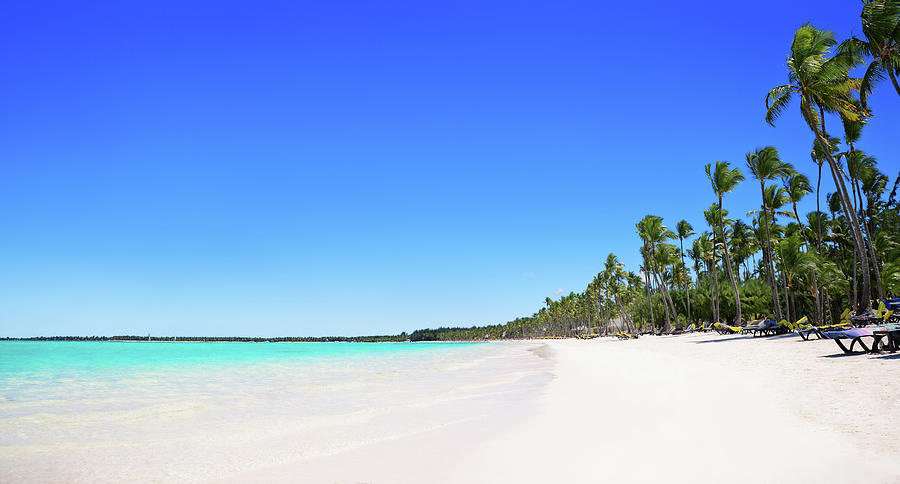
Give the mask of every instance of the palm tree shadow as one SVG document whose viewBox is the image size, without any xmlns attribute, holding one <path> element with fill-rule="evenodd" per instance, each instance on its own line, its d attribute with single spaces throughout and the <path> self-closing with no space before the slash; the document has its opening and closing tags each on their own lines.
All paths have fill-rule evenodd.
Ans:
<svg viewBox="0 0 900 484">
<path fill-rule="evenodd" d="M 740 340 L 751 340 L 752 337 L 745 335 L 735 335 L 730 337 L 713 339 L 709 340 L 693 342 L 696 344 L 700 344 L 715 343 L 731 341 Z"/>
<path fill-rule="evenodd" d="M 795 335 L 789 333 L 785 334 L 764 336 L 754 337 L 748 334 L 738 335 L 734 335 L 727 337 L 695 342 L 695 344 L 700 344 L 724 342 L 739 340 L 745 340 L 749 341 L 756 340 L 771 340 L 788 338 Z"/>
</svg>

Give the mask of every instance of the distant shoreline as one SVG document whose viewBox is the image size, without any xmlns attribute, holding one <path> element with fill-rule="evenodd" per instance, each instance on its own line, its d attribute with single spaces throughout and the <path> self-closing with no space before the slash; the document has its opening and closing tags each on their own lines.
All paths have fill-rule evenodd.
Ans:
<svg viewBox="0 0 900 484">
<path fill-rule="evenodd" d="M 0 341 L 71 341 L 94 342 L 249 342 L 264 343 L 300 342 L 313 343 L 336 342 L 371 343 L 433 342 L 450 343 L 465 343 L 495 341 L 514 341 L 510 339 L 446 340 L 428 339 L 411 339 L 407 336 L 402 339 L 398 336 L 370 336 L 348 337 L 208 337 L 197 336 L 183 337 L 164 336 L 160 337 L 152 336 L 148 337 L 134 336 L 52 336 L 48 337 L 39 336 L 37 337 L 0 337 Z"/>
</svg>

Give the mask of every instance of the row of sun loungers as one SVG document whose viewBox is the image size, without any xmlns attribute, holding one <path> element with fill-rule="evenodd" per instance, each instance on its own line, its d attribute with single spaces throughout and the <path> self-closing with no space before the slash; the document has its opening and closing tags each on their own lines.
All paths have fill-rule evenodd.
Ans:
<svg viewBox="0 0 900 484">
<path fill-rule="evenodd" d="M 828 325 L 814 326 L 804 317 L 794 323 L 784 320 L 777 322 L 773 320 L 762 320 L 752 321 L 743 326 L 732 326 L 718 322 L 711 325 L 712 329 L 723 335 L 740 334 L 749 334 L 756 337 L 796 333 L 804 340 L 817 339 L 831 339 L 847 354 L 857 352 L 857 347 L 861 352 L 871 353 L 883 350 L 894 352 L 900 350 L 900 299 L 889 299 L 880 302 L 877 311 L 858 315 L 851 315 L 850 310 L 846 310 L 841 316 L 839 323 Z M 692 325 L 685 332 L 692 332 L 700 329 Z"/>
</svg>

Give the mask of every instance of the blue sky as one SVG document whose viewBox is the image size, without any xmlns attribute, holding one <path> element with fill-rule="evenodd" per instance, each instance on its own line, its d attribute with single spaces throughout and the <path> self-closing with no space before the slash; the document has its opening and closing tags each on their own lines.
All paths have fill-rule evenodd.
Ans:
<svg viewBox="0 0 900 484">
<path fill-rule="evenodd" d="M 670 226 L 683 218 L 703 229 L 702 211 L 714 201 L 702 165 L 719 159 L 742 165 L 746 151 L 770 144 L 811 177 L 810 136 L 794 106 L 774 129 L 763 122 L 765 91 L 786 81 L 784 63 L 794 30 L 806 21 L 834 30 L 840 39 L 858 31 L 859 1 L 645 2 L 640 7 L 592 2 L 259 2 L 27 2 L 9 6 L 0 22 L 0 169 L 0 335 L 112 334 L 205 335 L 337 335 L 391 333 L 423 327 L 495 323 L 530 314 L 558 290 L 582 290 L 611 251 L 635 271 L 638 257 L 634 223 L 647 213 L 661 215 Z M 893 179 L 900 165 L 896 135 L 900 120 L 900 100 L 887 84 L 870 100 L 876 113 L 860 144 Z M 758 187 L 747 182 L 724 201 L 733 214 L 757 207 Z M 815 207 L 811 196 L 801 209 Z M 822 193 L 833 189 L 826 177 Z"/>
</svg>

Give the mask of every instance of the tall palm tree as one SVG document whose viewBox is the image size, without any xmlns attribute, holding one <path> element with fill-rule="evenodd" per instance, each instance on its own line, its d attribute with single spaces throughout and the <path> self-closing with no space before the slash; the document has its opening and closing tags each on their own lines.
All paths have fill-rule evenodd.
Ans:
<svg viewBox="0 0 900 484">
<path fill-rule="evenodd" d="M 651 257 L 649 244 L 645 241 L 640 250 L 642 257 L 643 263 L 640 269 L 644 276 L 644 283 L 646 290 L 646 294 L 650 316 L 650 324 L 655 330 L 655 316 L 652 302 L 651 291 L 652 286 L 650 276 L 651 267 L 650 260 Z"/>
<path fill-rule="evenodd" d="M 716 161 L 715 168 L 711 170 L 711 164 L 705 165 L 705 171 L 707 176 L 718 199 L 718 212 L 719 218 L 718 225 L 721 242 L 725 256 L 725 264 L 731 283 L 736 305 L 736 322 L 740 324 L 742 317 L 740 296 L 732 265 L 730 253 L 725 236 L 725 228 L 724 219 L 722 215 L 723 195 L 726 193 L 731 193 L 745 178 L 743 174 L 736 168 L 731 170 L 729 162 L 720 161 Z"/>
<path fill-rule="evenodd" d="M 860 86 L 860 96 L 862 103 L 866 104 L 868 94 L 872 92 L 876 84 L 887 75 L 890 79 L 898 95 L 900 95 L 900 86 L 897 79 L 900 75 L 900 2 L 893 0 L 866 0 L 861 11 L 862 28 L 865 40 L 853 37 L 844 41 L 839 48 L 839 52 L 848 54 L 860 63 L 863 56 L 872 58 L 862 79 Z"/>
<path fill-rule="evenodd" d="M 709 283 L 712 318 L 712 322 L 719 322 L 718 301 L 718 289 L 716 269 L 717 265 L 716 257 L 716 253 L 713 248 L 714 244 L 708 232 L 703 232 L 694 242 L 694 251 L 707 266 L 707 272 Z"/>
<path fill-rule="evenodd" d="M 751 242 L 751 229 L 746 223 L 741 220 L 735 220 L 731 227 L 731 244 L 732 256 L 738 269 L 736 274 L 740 283 L 740 267 L 750 258 L 752 254 L 756 253 L 759 249 L 755 248 Z M 745 268 L 745 277 L 749 279 L 749 270 Z"/>
<path fill-rule="evenodd" d="M 812 192 L 812 188 L 809 180 L 805 175 L 797 173 L 793 173 L 783 179 L 784 188 L 788 198 L 792 205 L 792 210 L 795 218 L 803 233 L 807 252 L 811 249 L 812 245 L 809 239 L 805 236 L 806 232 L 803 229 L 803 223 L 800 218 L 797 207 L 797 203 L 804 197 Z M 822 322 L 823 313 L 814 263 L 809 265 L 816 306 L 816 322 Z"/>
<path fill-rule="evenodd" d="M 861 212 L 863 204 L 862 195 L 859 185 L 860 171 L 864 165 L 872 166 L 876 163 L 873 158 L 854 148 L 861 136 L 863 128 L 867 125 L 867 117 L 861 116 L 855 119 L 841 115 L 841 119 L 844 130 L 844 138 L 849 150 L 840 154 L 845 159 L 850 182 L 854 205 L 856 205 L 857 197 L 859 204 L 855 212 L 861 214 L 864 240 L 864 244 L 868 250 L 868 255 L 872 260 L 874 267 L 876 286 L 880 298 L 885 298 L 876 254 L 874 248 L 874 240 L 868 232 L 868 226 L 865 219 L 865 214 Z M 854 104 L 860 107 L 860 101 L 853 100 Z"/>
<path fill-rule="evenodd" d="M 766 121 L 773 126 L 776 119 L 781 115 L 795 95 L 800 98 L 801 115 L 813 132 L 815 139 L 824 147 L 829 147 L 829 138 L 824 126 L 824 113 L 837 113 L 853 121 L 870 113 L 854 103 L 851 91 L 859 90 L 861 81 L 850 77 L 849 70 L 855 62 L 851 54 L 826 57 L 830 50 L 836 43 L 832 32 L 820 30 L 807 24 L 796 31 L 791 47 L 791 55 L 787 61 L 790 84 L 778 86 L 769 91 L 766 97 Z M 850 203 L 850 199 L 836 160 L 828 148 L 823 150 L 842 203 L 847 213 L 856 251 L 862 264 L 866 309 L 871 309 L 870 287 L 868 261 L 859 223 Z"/>
<path fill-rule="evenodd" d="M 683 267 L 684 265 L 684 255 L 683 241 L 684 239 L 694 235 L 693 228 L 686 220 L 680 220 L 676 226 L 676 233 L 678 237 L 680 246 L 680 257 Z M 689 287 L 690 277 L 685 274 L 684 283 L 684 288 L 686 297 L 687 315 L 687 323 L 690 324 L 691 320 L 691 313 L 690 292 Z"/>
<path fill-rule="evenodd" d="M 853 144 L 849 144 L 849 151 L 839 154 L 844 158 L 850 182 L 854 204 L 858 203 L 856 210 L 860 217 L 864 235 L 864 241 L 874 268 L 876 287 L 880 299 L 884 299 L 884 294 L 878 260 L 874 245 L 874 238 L 869 229 L 869 224 L 866 219 L 868 214 L 864 206 L 864 196 L 861 184 L 861 180 L 865 173 L 875 170 L 876 162 L 874 158 L 859 150 L 854 149 Z"/>
<path fill-rule="evenodd" d="M 763 203 L 761 213 L 763 218 L 759 223 L 765 227 L 766 240 L 763 255 L 767 270 L 768 276 L 776 318 L 781 321 L 782 317 L 779 297 L 776 282 L 774 277 L 775 273 L 771 242 L 770 225 L 767 208 L 765 204 L 766 194 L 766 182 L 775 179 L 785 177 L 794 171 L 791 165 L 781 160 L 778 151 L 774 147 L 768 146 L 746 154 L 746 163 L 754 178 L 759 181 Z"/>
<path fill-rule="evenodd" d="M 801 251 L 801 246 L 802 242 L 798 236 L 792 235 L 780 241 L 777 248 L 785 283 L 786 297 L 791 303 L 787 305 L 788 309 L 788 319 L 791 319 L 791 312 L 797 317 L 794 293 L 794 285 L 795 277 L 801 273 L 808 271 L 811 264 L 810 260 L 806 252 Z"/>
<path fill-rule="evenodd" d="M 666 323 L 664 331 L 668 333 L 671 329 L 671 314 L 674 314 L 675 308 L 666 286 L 662 281 L 660 277 L 659 265 L 656 260 L 657 250 L 657 246 L 666 240 L 675 236 L 666 226 L 662 224 L 662 218 L 654 215 L 648 215 L 636 224 L 639 235 L 648 247 L 648 258 L 650 262 L 650 271 L 653 275 L 656 283 L 661 292 L 666 316 Z"/>
</svg>

